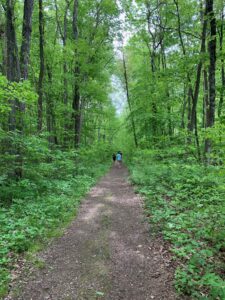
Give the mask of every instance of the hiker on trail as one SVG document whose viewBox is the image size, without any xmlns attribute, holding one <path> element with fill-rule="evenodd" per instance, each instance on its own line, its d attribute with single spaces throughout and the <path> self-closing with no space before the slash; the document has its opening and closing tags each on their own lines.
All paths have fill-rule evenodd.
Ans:
<svg viewBox="0 0 225 300">
<path fill-rule="evenodd" d="M 122 160 L 122 156 L 120 152 L 121 151 L 118 151 L 116 157 L 116 161 L 119 168 L 121 168 Z"/>
<path fill-rule="evenodd" d="M 121 151 L 117 151 L 121 154 L 121 162 L 122 160 L 123 155 Z"/>
<path fill-rule="evenodd" d="M 112 157 L 114 164 L 116 160 L 116 155 L 117 154 L 113 153 Z"/>
</svg>

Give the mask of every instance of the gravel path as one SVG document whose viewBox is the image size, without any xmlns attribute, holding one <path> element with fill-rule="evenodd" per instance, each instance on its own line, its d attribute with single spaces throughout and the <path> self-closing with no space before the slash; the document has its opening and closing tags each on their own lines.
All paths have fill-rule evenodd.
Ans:
<svg viewBox="0 0 225 300">
<path fill-rule="evenodd" d="M 7 299 L 38 300 L 50 299 L 55 300 L 86 300 L 99 299 L 122 300 L 146 300 L 150 299 L 161 300 L 177 299 L 172 284 L 174 270 L 167 251 L 164 247 L 162 240 L 151 237 L 149 230 L 149 225 L 144 222 L 144 218 L 141 199 L 134 192 L 132 186 L 127 182 L 128 173 L 125 168 L 118 169 L 114 167 L 91 191 L 82 203 L 77 217 L 66 231 L 62 237 L 55 239 L 48 249 L 38 255 L 44 262 L 44 267 L 40 269 L 34 269 L 23 287 Z"/>
</svg>

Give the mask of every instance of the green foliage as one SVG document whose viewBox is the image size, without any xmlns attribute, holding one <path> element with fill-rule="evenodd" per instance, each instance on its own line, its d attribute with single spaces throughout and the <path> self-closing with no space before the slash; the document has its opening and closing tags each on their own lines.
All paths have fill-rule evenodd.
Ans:
<svg viewBox="0 0 225 300">
<path fill-rule="evenodd" d="M 5 76 L 1 75 L 1 72 L 0 75 L 0 112 L 2 113 L 6 113 L 10 111 L 10 107 L 9 100 L 15 99 L 20 102 L 22 102 L 28 104 L 34 103 L 37 99 L 37 95 L 34 91 L 29 81 L 22 81 L 18 83 L 16 82 L 8 82 Z"/>
<path fill-rule="evenodd" d="M 225 226 L 224 222 L 225 206 L 224 198 L 225 192 L 225 180 L 224 168 L 216 166 L 205 167 L 197 164 L 186 159 L 178 158 L 184 152 L 181 148 L 169 149 L 167 151 L 147 150 L 137 152 L 130 165 L 133 182 L 138 186 L 138 191 L 145 195 L 145 202 L 146 214 L 151 216 L 149 221 L 154 225 L 152 229 L 154 233 L 163 232 L 164 238 L 171 242 L 172 250 L 176 258 L 180 260 L 180 266 L 176 272 L 176 288 L 179 293 L 191 296 L 191 299 L 225 299 L 225 294 L 224 259 L 225 243 L 224 239 L 225 233 Z"/>
</svg>

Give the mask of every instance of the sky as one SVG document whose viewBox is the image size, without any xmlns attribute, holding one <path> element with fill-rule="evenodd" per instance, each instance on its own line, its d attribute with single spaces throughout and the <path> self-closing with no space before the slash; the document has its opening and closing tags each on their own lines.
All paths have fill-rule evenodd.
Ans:
<svg viewBox="0 0 225 300">
<path fill-rule="evenodd" d="M 123 112 L 125 108 L 127 103 L 126 94 L 122 83 L 119 77 L 115 75 L 112 75 L 111 79 L 111 83 L 113 92 L 109 95 L 112 102 L 116 110 L 117 115 L 120 116 Z"/>
<path fill-rule="evenodd" d="M 112 102 L 116 110 L 117 115 L 120 116 L 123 112 L 126 106 L 127 102 L 126 93 L 123 84 L 118 76 L 114 75 L 112 75 L 111 79 L 111 83 L 113 92 L 109 95 Z M 123 39 L 123 44 L 126 45 L 131 35 L 131 33 L 126 30 L 125 27 L 125 15 L 122 11 L 121 15 L 120 13 L 121 32 Z M 115 55 L 118 59 L 122 59 L 122 51 L 121 53 L 122 42 L 118 40 L 120 39 L 115 39 L 113 45 L 114 43 L 114 51 Z M 121 6 L 119 2 L 118 0 L 118 4 L 121 9 Z"/>
</svg>

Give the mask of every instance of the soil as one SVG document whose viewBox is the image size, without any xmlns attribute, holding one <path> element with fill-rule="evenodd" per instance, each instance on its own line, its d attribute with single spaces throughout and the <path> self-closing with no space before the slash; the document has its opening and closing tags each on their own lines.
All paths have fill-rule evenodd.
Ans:
<svg viewBox="0 0 225 300">
<path fill-rule="evenodd" d="M 31 300 L 42 300 L 46 299 L 59 300 L 92 300 L 96 299 L 119 300 L 148 300 L 152 299 L 159 300 L 170 300 L 178 299 L 173 286 L 174 268 L 168 248 L 162 238 L 151 235 L 151 228 L 145 219 L 142 200 L 134 191 L 128 180 L 128 172 L 126 168 L 113 167 L 110 171 L 91 191 L 82 202 L 78 215 L 61 237 L 55 239 L 48 248 L 38 254 L 38 258 L 41 262 L 39 268 L 33 267 L 23 271 L 16 286 L 12 288 L 10 295 L 4 299 Z"/>
</svg>

